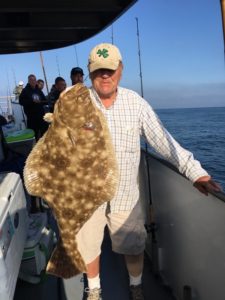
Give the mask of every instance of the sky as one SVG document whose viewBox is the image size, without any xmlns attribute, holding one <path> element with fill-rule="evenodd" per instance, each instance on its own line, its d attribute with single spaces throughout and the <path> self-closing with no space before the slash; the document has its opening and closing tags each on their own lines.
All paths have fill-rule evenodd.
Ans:
<svg viewBox="0 0 225 300">
<path fill-rule="evenodd" d="M 140 48 L 144 98 L 155 108 L 214 107 L 225 106 L 225 78 L 224 47 L 220 6 L 220 0 L 139 0 L 124 14 L 105 30 L 93 37 L 79 44 L 59 49 L 42 52 L 49 88 L 54 83 L 54 79 L 59 75 L 66 79 L 67 85 L 71 86 L 70 71 L 72 67 L 79 66 L 83 68 L 86 78 L 85 82 L 89 87 L 90 83 L 88 76 L 87 63 L 90 50 L 96 45 L 103 42 L 111 43 L 113 34 L 113 42 L 120 50 L 123 58 L 124 68 L 123 75 L 120 85 L 134 90 L 141 94 L 136 17 L 138 18 L 140 39 Z M 6 95 L 14 90 L 15 84 L 21 80 L 27 83 L 27 76 L 32 73 L 38 78 L 44 78 L 40 60 L 40 52 L 22 54 L 0 55 L 0 96 Z"/>
</svg>

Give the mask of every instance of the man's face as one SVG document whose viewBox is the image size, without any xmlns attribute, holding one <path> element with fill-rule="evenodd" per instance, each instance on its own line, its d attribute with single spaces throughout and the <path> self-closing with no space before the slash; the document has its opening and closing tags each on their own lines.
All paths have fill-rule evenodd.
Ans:
<svg viewBox="0 0 225 300">
<path fill-rule="evenodd" d="M 72 75 L 71 74 L 72 85 L 74 85 L 78 83 L 83 83 L 83 75 L 80 73 L 76 73 Z"/>
<path fill-rule="evenodd" d="M 35 76 L 30 76 L 28 80 L 28 82 L 32 88 L 35 88 L 37 83 L 36 78 Z"/>
<path fill-rule="evenodd" d="M 56 84 L 55 85 L 56 89 L 60 92 L 61 92 L 66 89 L 66 82 L 64 81 L 60 81 Z"/>
<path fill-rule="evenodd" d="M 40 81 L 38 81 L 37 84 L 39 89 L 42 90 L 43 90 L 44 86 L 44 82 Z"/>
<path fill-rule="evenodd" d="M 90 74 L 91 81 L 94 88 L 98 94 L 101 100 L 102 99 L 107 99 L 116 94 L 118 85 L 122 75 L 122 65 L 120 64 L 118 68 L 115 71 L 107 69 L 100 69 L 95 71 Z"/>
</svg>

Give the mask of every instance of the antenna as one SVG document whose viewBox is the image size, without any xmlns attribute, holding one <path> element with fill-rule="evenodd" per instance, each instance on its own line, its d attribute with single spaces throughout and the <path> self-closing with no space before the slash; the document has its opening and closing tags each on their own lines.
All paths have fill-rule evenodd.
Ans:
<svg viewBox="0 0 225 300">
<path fill-rule="evenodd" d="M 42 53 L 40 50 L 39 54 L 40 52 L 40 58 L 43 71 L 44 78 L 46 86 L 47 92 L 49 95 L 49 90 L 47 80 L 46 74 L 44 66 Z"/>
<path fill-rule="evenodd" d="M 143 86 L 142 77 L 142 73 L 141 58 L 140 45 L 139 34 L 139 30 L 138 19 L 136 16 L 135 20 L 136 18 L 137 32 L 138 48 L 139 64 L 140 75 L 141 89 L 141 94 L 142 98 L 144 96 L 143 91 Z"/>
<path fill-rule="evenodd" d="M 76 58 L 76 64 L 79 68 L 79 64 L 77 52 L 76 45 L 74 45 L 74 47 Z"/>
</svg>

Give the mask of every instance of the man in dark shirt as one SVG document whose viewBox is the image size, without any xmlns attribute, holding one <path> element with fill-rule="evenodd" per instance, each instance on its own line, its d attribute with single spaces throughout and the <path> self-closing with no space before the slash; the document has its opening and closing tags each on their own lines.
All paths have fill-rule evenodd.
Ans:
<svg viewBox="0 0 225 300">
<path fill-rule="evenodd" d="M 22 105 L 27 118 L 27 128 L 34 129 L 36 141 L 42 136 L 47 129 L 48 125 L 43 119 L 44 113 L 45 115 L 44 109 L 44 105 L 48 104 L 47 103 L 47 100 L 45 96 L 42 91 L 38 88 L 36 79 L 35 75 L 31 74 L 28 77 L 28 82 L 26 86 L 22 91 L 19 97 L 19 101 L 20 105 Z"/>
<path fill-rule="evenodd" d="M 61 92 L 66 89 L 66 84 L 65 80 L 61 77 L 57 77 L 55 80 L 55 83 L 52 88 L 48 96 L 49 106 L 49 111 L 52 112 L 53 112 L 55 103 L 58 99 L 60 95 Z"/>
</svg>

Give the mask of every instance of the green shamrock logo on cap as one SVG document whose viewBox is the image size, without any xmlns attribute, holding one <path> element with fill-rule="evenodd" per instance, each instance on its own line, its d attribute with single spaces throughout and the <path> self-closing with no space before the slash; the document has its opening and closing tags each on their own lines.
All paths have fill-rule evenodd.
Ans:
<svg viewBox="0 0 225 300">
<path fill-rule="evenodd" d="M 97 52 L 97 53 L 99 57 L 103 56 L 103 58 L 107 58 L 109 56 L 108 51 L 107 49 L 103 48 L 103 50 L 100 50 L 100 48 Z"/>
</svg>

